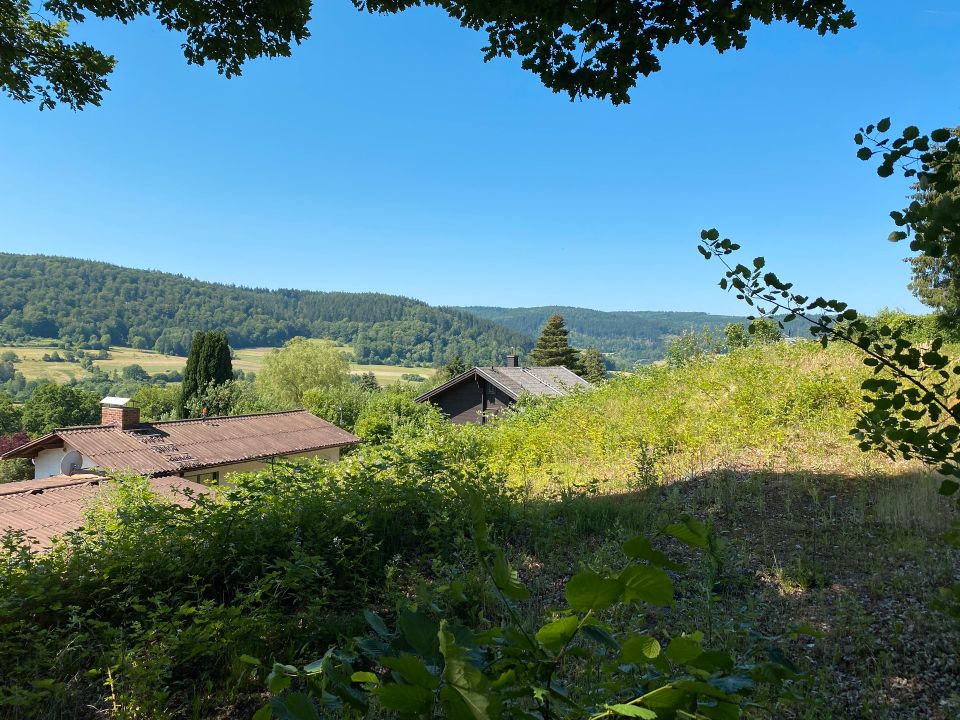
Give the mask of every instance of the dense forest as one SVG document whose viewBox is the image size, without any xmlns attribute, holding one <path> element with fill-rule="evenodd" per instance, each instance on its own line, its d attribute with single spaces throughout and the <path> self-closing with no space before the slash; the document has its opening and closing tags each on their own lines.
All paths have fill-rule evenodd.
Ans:
<svg viewBox="0 0 960 720">
<path fill-rule="evenodd" d="M 354 347 L 356 362 L 407 365 L 442 364 L 459 355 L 469 363 L 497 363 L 511 350 L 526 350 L 533 346 L 531 338 L 456 308 L 434 307 L 410 298 L 377 293 L 317 292 L 286 289 L 272 290 L 203 282 L 179 275 L 120 267 L 100 262 L 58 257 L 0 253 L 0 340 L 10 342 L 34 338 L 56 338 L 80 346 L 101 347 L 113 345 L 152 349 L 169 354 L 186 355 L 194 331 L 221 330 L 228 334 L 233 347 L 279 346 L 294 336 L 325 337 Z"/>
<path fill-rule="evenodd" d="M 607 312 L 575 307 L 549 306 L 522 308 L 509 308 L 482 306 L 460 308 L 465 311 L 493 321 L 514 331 L 526 335 L 536 336 L 549 317 L 555 314 L 562 315 L 570 332 L 570 343 L 577 347 L 597 347 L 617 369 L 628 369 L 639 363 L 663 358 L 670 339 L 688 329 L 708 327 L 719 330 L 731 322 L 742 322 L 744 318 L 698 312 L 643 311 L 623 311 Z"/>
</svg>

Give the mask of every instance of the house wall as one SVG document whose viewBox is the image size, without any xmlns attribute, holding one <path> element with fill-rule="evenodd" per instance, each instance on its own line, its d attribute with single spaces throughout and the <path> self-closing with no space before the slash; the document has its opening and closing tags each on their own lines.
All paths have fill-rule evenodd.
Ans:
<svg viewBox="0 0 960 720">
<path fill-rule="evenodd" d="M 508 396 L 497 388 L 492 404 L 485 394 L 487 382 L 481 378 L 476 379 L 470 378 L 451 388 L 430 400 L 440 411 L 447 415 L 450 421 L 456 424 L 481 423 L 483 414 L 499 414 L 514 401 Z"/>
<path fill-rule="evenodd" d="M 181 476 L 191 480 L 214 471 L 218 472 L 221 481 L 230 474 L 242 472 L 253 472 L 270 468 L 270 460 L 264 461 L 257 461 L 238 463 L 211 468 L 186 471 Z M 295 460 L 318 458 L 333 462 L 339 460 L 340 448 L 330 448 L 318 451 L 282 456 L 278 459 Z"/>
<path fill-rule="evenodd" d="M 40 451 L 34 461 L 34 479 L 41 479 L 62 474 L 61 465 L 63 458 L 71 448 L 65 445 L 64 447 L 47 449 Z M 82 456 L 82 469 L 88 469 L 94 466 L 92 461 L 88 457 Z"/>
</svg>

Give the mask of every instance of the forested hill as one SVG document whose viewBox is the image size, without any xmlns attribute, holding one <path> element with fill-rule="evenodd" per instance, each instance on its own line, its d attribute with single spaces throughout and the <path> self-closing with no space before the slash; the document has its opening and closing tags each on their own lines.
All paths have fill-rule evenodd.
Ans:
<svg viewBox="0 0 960 720">
<path fill-rule="evenodd" d="M 607 312 L 575 307 L 552 306 L 521 308 L 474 306 L 461 309 L 496 322 L 516 332 L 535 337 L 550 316 L 557 313 L 563 316 L 570 331 L 570 343 L 580 348 L 597 347 L 619 368 L 628 369 L 638 363 L 662 358 L 670 338 L 681 334 L 685 329 L 720 328 L 731 322 L 743 322 L 743 317 L 720 315 L 697 312 L 648 311 L 617 311 Z"/>
<path fill-rule="evenodd" d="M 417 300 L 385 294 L 256 289 L 200 281 L 173 274 L 125 268 L 100 262 L 58 257 L 0 253 L 0 339 L 10 342 L 33 337 L 50 337 L 76 343 L 91 342 L 155 349 L 170 354 L 186 354 L 194 330 L 225 330 L 233 347 L 277 346 L 293 336 L 328 337 L 354 348 L 356 362 L 419 365 L 448 362 L 458 353 L 469 363 L 498 363 L 511 349 L 528 350 L 533 339 L 457 308 L 434 307 Z"/>
</svg>

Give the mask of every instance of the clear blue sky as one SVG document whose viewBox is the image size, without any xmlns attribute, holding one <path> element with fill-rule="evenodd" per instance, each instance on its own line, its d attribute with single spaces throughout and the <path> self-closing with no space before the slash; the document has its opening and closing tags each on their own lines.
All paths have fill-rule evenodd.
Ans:
<svg viewBox="0 0 960 720">
<path fill-rule="evenodd" d="M 907 290 L 906 244 L 888 244 L 889 211 L 901 206 L 906 189 L 903 180 L 882 180 L 855 156 L 851 137 L 860 125 L 892 114 L 895 127 L 912 123 L 925 128 L 960 123 L 955 71 L 960 64 L 960 9 L 954 0 L 850 0 L 860 27 L 826 39 L 791 26 L 757 27 L 744 51 L 719 56 L 710 48 L 669 48 L 661 74 L 641 80 L 628 107 L 594 101 L 573 103 L 546 90 L 514 61 L 481 62 L 483 38 L 429 8 L 386 17 L 358 14 L 347 0 L 317 4 L 310 38 L 291 58 L 253 62 L 242 77 L 226 81 L 211 67 L 186 66 L 176 37 L 147 20 L 128 27 L 87 22 L 82 35 L 120 58 L 103 105 L 77 114 L 65 109 L 45 113 L 0 99 L 0 250 L 77 256 L 244 285 L 395 292 L 438 304 L 577 305 L 602 309 L 664 309 L 746 312 L 715 285 L 721 271 L 700 259 L 695 246 L 701 227 L 716 226 L 805 292 L 837 296 L 868 312 L 885 305 L 920 309 Z"/>
</svg>

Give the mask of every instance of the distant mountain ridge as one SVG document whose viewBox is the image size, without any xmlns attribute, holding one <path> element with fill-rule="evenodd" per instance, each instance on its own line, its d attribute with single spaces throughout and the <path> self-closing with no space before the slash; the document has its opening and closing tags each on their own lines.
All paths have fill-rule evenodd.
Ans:
<svg viewBox="0 0 960 720">
<path fill-rule="evenodd" d="M 13 341 L 46 336 L 74 343 L 90 341 L 158 350 L 165 353 L 185 355 L 196 330 L 225 330 L 233 347 L 278 346 L 294 336 L 327 337 L 354 348 L 356 362 L 402 365 L 429 365 L 449 362 L 459 354 L 467 363 L 497 364 L 512 350 L 526 351 L 532 347 L 532 338 L 457 308 L 435 307 L 411 298 L 379 293 L 318 292 L 288 289 L 268 290 L 202 281 L 159 271 L 132 269 L 101 262 L 62 257 L 0 253 L 0 340 Z"/>
<path fill-rule="evenodd" d="M 521 308 L 510 308 L 487 306 L 467 306 L 460 309 L 495 322 L 521 334 L 536 337 L 548 318 L 554 314 L 562 315 L 570 332 L 570 343 L 578 348 L 597 347 L 618 369 L 629 369 L 638 363 L 654 361 L 663 357 L 669 340 L 687 329 L 700 329 L 704 327 L 720 329 L 732 322 L 745 322 L 742 316 L 717 315 L 699 312 L 655 311 L 603 311 L 567 306 L 548 306 Z"/>
</svg>

